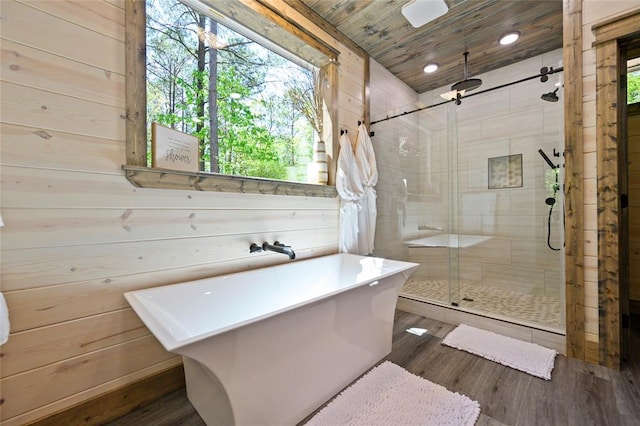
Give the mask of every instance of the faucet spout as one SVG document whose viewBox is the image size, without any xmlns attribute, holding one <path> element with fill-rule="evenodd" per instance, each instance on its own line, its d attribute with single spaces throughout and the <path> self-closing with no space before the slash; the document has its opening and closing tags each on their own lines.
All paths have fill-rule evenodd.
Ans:
<svg viewBox="0 0 640 426">
<path fill-rule="evenodd" d="M 292 261 L 296 256 L 294 250 L 290 247 L 276 241 L 271 245 L 265 242 L 262 245 L 263 251 L 271 251 L 288 255 L 288 256 Z"/>
</svg>

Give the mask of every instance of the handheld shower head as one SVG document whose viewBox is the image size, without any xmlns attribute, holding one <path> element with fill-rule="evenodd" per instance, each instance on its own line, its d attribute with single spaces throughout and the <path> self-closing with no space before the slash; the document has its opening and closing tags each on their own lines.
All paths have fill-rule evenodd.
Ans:
<svg viewBox="0 0 640 426">
<path fill-rule="evenodd" d="M 539 149 L 538 151 L 539 153 L 550 167 L 553 169 L 555 169 L 560 166 L 555 166 L 546 154 L 542 149 Z"/>
<path fill-rule="evenodd" d="M 549 92 L 542 95 L 541 94 L 541 99 L 545 101 L 552 102 L 558 102 L 559 98 L 558 99 L 557 93 L 559 88 L 556 88 L 553 92 Z"/>
</svg>

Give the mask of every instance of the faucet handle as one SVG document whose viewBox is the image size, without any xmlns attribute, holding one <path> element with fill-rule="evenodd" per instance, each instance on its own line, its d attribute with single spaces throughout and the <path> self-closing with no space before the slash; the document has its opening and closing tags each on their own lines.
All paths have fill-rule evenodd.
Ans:
<svg viewBox="0 0 640 426">
<path fill-rule="evenodd" d="M 292 246 L 289 246 L 279 242 L 280 241 L 274 241 L 273 245 L 276 246 L 289 248 Z"/>
<path fill-rule="evenodd" d="M 263 250 L 261 246 L 257 245 L 256 243 L 252 243 L 249 248 L 249 252 L 251 253 L 260 252 Z"/>
</svg>

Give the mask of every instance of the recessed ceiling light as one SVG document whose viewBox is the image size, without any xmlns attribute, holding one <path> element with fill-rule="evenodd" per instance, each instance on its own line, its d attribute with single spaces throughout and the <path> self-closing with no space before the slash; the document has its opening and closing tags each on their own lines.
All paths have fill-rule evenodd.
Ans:
<svg viewBox="0 0 640 426">
<path fill-rule="evenodd" d="M 515 31 L 517 32 L 511 32 L 506 34 L 501 37 L 499 41 L 501 45 L 509 45 L 517 41 L 520 36 L 520 32 Z"/>
<path fill-rule="evenodd" d="M 438 64 L 434 63 L 428 63 L 424 68 L 424 72 L 427 73 L 431 73 L 435 72 L 438 68 Z"/>
</svg>

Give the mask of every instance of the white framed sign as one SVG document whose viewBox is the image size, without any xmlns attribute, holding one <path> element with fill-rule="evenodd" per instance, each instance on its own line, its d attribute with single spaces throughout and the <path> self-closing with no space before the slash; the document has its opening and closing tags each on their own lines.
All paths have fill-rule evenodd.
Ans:
<svg viewBox="0 0 640 426">
<path fill-rule="evenodd" d="M 198 153 L 199 155 L 198 143 L 198 139 L 194 136 L 160 125 L 154 121 L 151 126 L 152 134 L 152 167 L 165 168 L 175 170 L 194 172 L 198 172 L 199 168 Z"/>
</svg>

